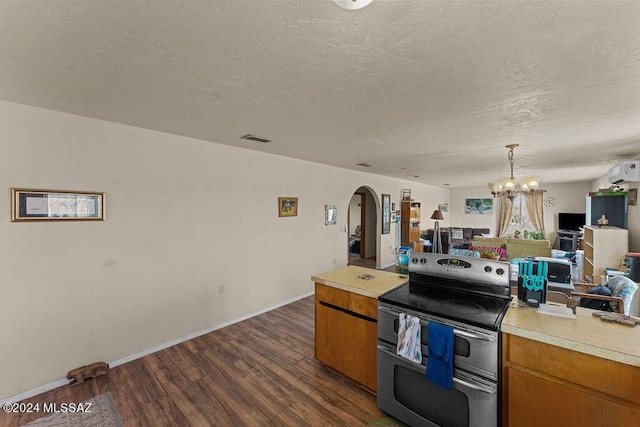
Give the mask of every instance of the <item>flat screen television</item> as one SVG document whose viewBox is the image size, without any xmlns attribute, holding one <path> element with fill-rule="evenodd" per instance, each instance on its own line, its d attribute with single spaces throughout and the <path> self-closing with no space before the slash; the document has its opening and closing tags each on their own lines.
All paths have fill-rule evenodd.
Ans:
<svg viewBox="0 0 640 427">
<path fill-rule="evenodd" d="M 559 230 L 577 231 L 585 225 L 586 217 L 585 213 L 559 213 L 558 216 L 559 222 L 558 226 Z"/>
</svg>

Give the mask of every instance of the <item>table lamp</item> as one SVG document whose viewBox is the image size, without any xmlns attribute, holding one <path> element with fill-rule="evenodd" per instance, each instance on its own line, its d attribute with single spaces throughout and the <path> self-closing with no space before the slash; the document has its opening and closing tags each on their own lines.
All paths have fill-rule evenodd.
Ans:
<svg viewBox="0 0 640 427">
<path fill-rule="evenodd" d="M 442 212 L 438 209 L 432 213 L 431 219 L 435 219 L 434 234 L 434 240 L 432 248 L 432 253 L 442 253 L 443 247 L 442 249 L 442 244 L 439 225 L 438 221 L 444 219 Z"/>
</svg>

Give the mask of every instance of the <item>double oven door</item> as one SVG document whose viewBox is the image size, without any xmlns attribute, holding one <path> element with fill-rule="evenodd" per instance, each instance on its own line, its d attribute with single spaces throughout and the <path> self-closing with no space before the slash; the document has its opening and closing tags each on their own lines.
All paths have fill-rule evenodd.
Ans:
<svg viewBox="0 0 640 427">
<path fill-rule="evenodd" d="M 379 303 L 378 318 L 377 373 L 378 406 L 387 413 L 410 425 L 423 426 L 460 427 L 498 426 L 498 362 L 499 352 L 498 333 L 430 316 L 384 303 Z M 452 389 L 447 391 L 426 379 L 427 334 L 429 320 L 454 327 L 454 372 Z M 396 348 L 399 323 L 398 319 L 401 312 L 420 318 L 423 360 L 422 364 L 410 361 L 396 354 Z"/>
</svg>

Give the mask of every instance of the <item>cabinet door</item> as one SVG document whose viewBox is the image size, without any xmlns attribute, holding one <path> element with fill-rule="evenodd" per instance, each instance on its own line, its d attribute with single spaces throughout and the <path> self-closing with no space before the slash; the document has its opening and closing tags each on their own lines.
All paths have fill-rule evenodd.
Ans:
<svg viewBox="0 0 640 427">
<path fill-rule="evenodd" d="M 316 358 L 330 367 L 361 384 L 372 391 L 376 389 L 377 300 L 321 285 L 316 283 L 315 320 L 316 325 L 315 350 Z"/>
<path fill-rule="evenodd" d="M 507 368 L 506 373 L 508 388 L 507 405 L 504 409 L 507 413 L 504 425 L 511 427 L 556 426 L 637 426 L 640 419 L 640 409 L 631 405 L 626 405 L 618 399 L 599 393 L 595 390 L 582 389 L 570 384 L 564 384 L 555 380 L 545 378 L 512 368 Z"/>
<path fill-rule="evenodd" d="M 636 426 L 640 416 L 640 396 L 637 391 L 640 380 L 640 368 L 524 338 L 508 334 L 503 334 L 503 426 Z"/>
</svg>

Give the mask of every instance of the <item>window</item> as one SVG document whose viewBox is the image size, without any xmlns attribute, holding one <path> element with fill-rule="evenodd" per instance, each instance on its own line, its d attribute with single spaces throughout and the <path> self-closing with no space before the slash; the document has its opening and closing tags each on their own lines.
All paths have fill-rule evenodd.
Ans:
<svg viewBox="0 0 640 427">
<path fill-rule="evenodd" d="M 527 212 L 525 196 L 521 194 L 517 196 L 513 199 L 513 207 L 512 216 L 505 235 L 515 236 L 517 230 L 521 233 L 520 237 L 524 237 L 525 231 L 530 232 L 536 231 L 529 218 L 528 212 Z"/>
</svg>

